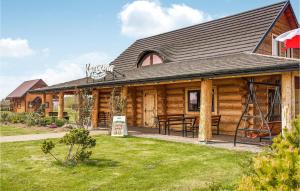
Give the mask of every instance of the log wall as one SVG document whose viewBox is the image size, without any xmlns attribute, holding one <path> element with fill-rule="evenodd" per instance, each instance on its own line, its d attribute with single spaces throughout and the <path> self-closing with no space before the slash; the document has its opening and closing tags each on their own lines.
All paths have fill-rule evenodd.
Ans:
<svg viewBox="0 0 300 191">
<path fill-rule="evenodd" d="M 128 87 L 127 104 L 127 120 L 129 126 L 135 126 L 139 127 L 143 126 L 143 94 L 144 90 L 156 90 L 157 94 L 157 115 L 168 114 L 182 114 L 199 117 L 199 112 L 186 112 L 186 89 L 200 89 L 201 87 L 200 82 L 191 82 L 187 83 L 181 83 L 151 86 Z M 247 88 L 246 81 L 241 78 L 232 78 L 230 79 L 223 79 L 213 80 L 213 87 L 217 90 L 216 99 L 217 110 L 215 114 L 221 115 L 220 130 L 220 134 L 233 134 L 243 110 L 243 105 L 245 104 L 247 96 Z M 268 88 L 272 88 L 274 87 L 260 86 L 257 89 L 257 98 L 262 110 L 265 115 L 268 111 Z M 110 104 L 111 89 L 100 90 L 99 112 L 109 112 Z M 275 83 L 275 80 L 280 79 L 280 74 L 271 76 L 255 77 L 255 81 L 260 82 L 264 82 Z M 255 113 L 257 112 L 254 107 L 251 112 Z"/>
</svg>

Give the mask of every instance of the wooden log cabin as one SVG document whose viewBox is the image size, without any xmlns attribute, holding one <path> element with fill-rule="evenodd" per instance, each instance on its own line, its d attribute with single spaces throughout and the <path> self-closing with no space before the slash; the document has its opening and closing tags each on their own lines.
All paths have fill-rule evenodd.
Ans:
<svg viewBox="0 0 300 191">
<path fill-rule="evenodd" d="M 41 105 L 42 102 L 45 102 L 46 98 L 46 94 L 35 94 L 29 93 L 30 90 L 34 90 L 40 88 L 47 87 L 47 84 L 41 79 L 37 79 L 33 80 L 30 80 L 26 81 L 21 84 L 5 98 L 10 101 L 10 111 L 21 113 L 19 112 L 33 112 L 37 110 Z M 52 110 L 52 108 L 47 107 L 46 109 L 48 112 Z M 49 95 L 47 99 L 49 102 L 50 98 Z"/>
<path fill-rule="evenodd" d="M 250 79 L 255 81 L 256 100 L 264 116 L 269 112 L 273 96 L 275 91 L 274 84 L 280 84 L 280 92 L 281 98 L 279 106 L 274 106 L 272 113 L 282 124 L 284 128 L 291 128 L 291 121 L 299 112 L 299 63 L 300 53 L 299 49 L 285 49 L 283 44 L 275 40 L 277 36 L 285 32 L 300 27 L 289 1 L 282 2 L 184 28 L 137 40 L 116 58 L 110 65 L 114 66 L 114 73 L 107 75 L 104 79 L 88 81 L 84 78 L 38 89 L 32 92 L 50 95 L 59 94 L 60 109 L 59 113 L 63 113 L 63 94 L 71 94 L 77 89 L 90 88 L 95 101 L 93 110 L 92 125 L 95 129 L 100 125 L 101 114 L 110 113 L 110 99 L 113 88 L 117 88 L 122 96 L 127 100 L 127 109 L 126 116 L 128 125 L 138 127 L 153 127 L 156 116 L 161 115 L 183 114 L 187 116 L 195 116 L 199 118 L 200 133 L 199 140 L 209 140 L 212 134 L 211 119 L 212 115 L 221 115 L 220 124 L 220 133 L 232 135 L 235 131 L 242 114 L 249 94 L 248 83 Z M 255 113 L 256 105 L 250 104 L 249 112 Z"/>
</svg>

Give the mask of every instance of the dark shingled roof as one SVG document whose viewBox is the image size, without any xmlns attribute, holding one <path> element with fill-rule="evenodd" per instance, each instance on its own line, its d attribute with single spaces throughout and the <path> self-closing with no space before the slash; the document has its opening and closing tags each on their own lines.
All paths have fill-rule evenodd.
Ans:
<svg viewBox="0 0 300 191">
<path fill-rule="evenodd" d="M 138 40 L 129 47 L 118 57 L 112 63 L 115 67 L 116 71 L 123 73 L 127 77 L 116 80 L 110 80 L 108 76 L 105 81 L 100 81 L 88 84 L 86 78 L 59 84 L 37 90 L 36 91 L 51 91 L 62 89 L 71 89 L 75 87 L 101 86 L 149 82 L 157 82 L 167 80 L 172 80 L 202 78 L 211 78 L 220 76 L 259 73 L 299 70 L 299 60 L 255 54 L 253 52 L 273 25 L 279 16 L 286 7 L 290 5 L 289 1 L 286 1 L 252 10 L 204 23 L 184 28 Z M 157 52 L 163 56 L 164 64 L 155 65 L 137 68 L 137 62 L 143 55 L 150 51 Z"/>
<path fill-rule="evenodd" d="M 135 69 L 137 65 L 139 55 L 143 52 L 149 50 L 157 50 L 165 56 L 167 57 L 166 60 L 173 61 L 179 61 L 211 57 L 240 52 L 252 52 L 255 48 L 281 12 L 289 3 L 287 0 L 279 3 L 248 11 L 230 16 L 180 29 L 142 39 L 136 41 L 114 60 L 112 63 L 118 71 L 122 71 L 126 70 Z"/>
<path fill-rule="evenodd" d="M 47 84 L 41 79 L 34 79 L 36 80 L 32 80 L 26 81 L 24 82 L 20 85 L 12 92 L 5 98 L 9 99 L 14 98 L 18 98 L 22 97 L 30 90 L 32 90 L 36 88 L 39 88 L 47 86 Z"/>
<path fill-rule="evenodd" d="M 172 80 L 185 79 L 206 78 L 210 78 L 230 75 L 253 74 L 272 72 L 287 71 L 299 70 L 300 60 L 281 57 L 276 57 L 250 53 L 236 53 L 236 54 L 207 58 L 187 60 L 143 67 L 134 69 L 123 74 L 127 77 L 117 80 L 97 81 L 93 83 L 87 83 L 86 78 L 55 85 L 35 90 L 36 91 L 47 91 L 63 89 L 71 89 L 75 87 L 100 86 L 115 85 L 137 83 L 155 82 Z"/>
</svg>

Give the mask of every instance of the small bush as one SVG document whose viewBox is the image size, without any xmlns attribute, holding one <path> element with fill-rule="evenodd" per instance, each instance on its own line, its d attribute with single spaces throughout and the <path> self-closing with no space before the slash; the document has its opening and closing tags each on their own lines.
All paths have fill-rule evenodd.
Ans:
<svg viewBox="0 0 300 191">
<path fill-rule="evenodd" d="M 9 113 L 7 112 L 1 112 L 0 115 L 0 121 L 3 122 L 8 122 L 9 118 Z"/>
<path fill-rule="evenodd" d="M 300 117 L 298 116 L 295 120 L 293 124 L 293 130 L 290 132 L 285 131 L 283 136 L 281 135 L 275 138 L 270 150 L 265 151 L 254 158 L 249 175 L 243 177 L 239 186 L 236 190 L 254 190 L 299 190 L 300 188 L 300 133 Z"/>
<path fill-rule="evenodd" d="M 57 119 L 56 118 L 55 123 L 57 126 L 57 127 L 61 127 L 67 122 L 65 120 L 61 119 Z"/>
<path fill-rule="evenodd" d="M 55 120 L 51 117 L 42 117 L 44 118 L 40 118 L 39 121 L 39 125 L 42 126 L 46 126 L 51 124 L 55 122 Z"/>
<path fill-rule="evenodd" d="M 89 135 L 89 131 L 83 128 L 77 128 L 75 129 L 71 129 L 69 133 L 65 134 L 63 138 L 61 138 L 59 142 L 69 146 L 68 152 L 66 158 L 64 162 L 64 164 L 76 164 L 83 161 L 88 160 L 92 153 L 93 152 L 87 149 L 92 148 L 96 146 L 96 140 L 92 137 Z M 55 144 L 51 141 L 44 141 L 41 147 L 41 151 L 42 150 L 44 154 L 51 154 L 57 161 L 61 161 L 55 157 L 51 152 L 51 151 L 55 146 Z"/>
</svg>

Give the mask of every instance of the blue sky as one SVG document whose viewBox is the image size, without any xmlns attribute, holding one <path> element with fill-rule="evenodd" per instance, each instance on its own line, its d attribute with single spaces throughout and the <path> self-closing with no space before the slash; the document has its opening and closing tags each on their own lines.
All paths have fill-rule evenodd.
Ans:
<svg viewBox="0 0 300 191">
<path fill-rule="evenodd" d="M 89 62 L 96 64 L 108 63 L 116 57 L 134 41 L 138 38 L 206 21 L 275 3 L 280 1 L 274 0 L 167 0 L 143 1 L 121 0 L 108 1 L 90 0 L 50 0 L 46 1 L 36 0 L 1 0 L 1 21 L 0 70 L 0 99 L 4 97 L 23 81 L 35 78 L 42 78 L 50 85 L 68 80 L 84 77 L 84 65 Z M 300 0 L 291 0 L 295 12 L 299 21 Z"/>
</svg>

